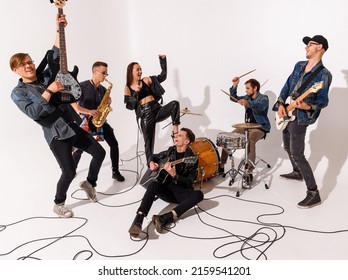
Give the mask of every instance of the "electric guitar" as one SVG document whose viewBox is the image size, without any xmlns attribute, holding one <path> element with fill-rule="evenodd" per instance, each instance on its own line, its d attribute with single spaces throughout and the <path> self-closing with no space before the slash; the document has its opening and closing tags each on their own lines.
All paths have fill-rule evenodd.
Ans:
<svg viewBox="0 0 348 280">
<path fill-rule="evenodd" d="M 286 116 L 280 117 L 277 112 L 275 115 L 276 125 L 276 126 L 278 130 L 282 130 L 286 128 L 287 124 L 291 121 L 294 121 L 296 117 L 295 115 L 292 115 L 293 111 L 295 108 L 293 104 L 296 100 L 301 101 L 305 98 L 311 93 L 316 93 L 321 89 L 325 86 L 324 85 L 323 81 L 322 81 L 314 84 L 314 85 L 301 95 L 295 100 L 293 100 L 290 95 L 286 100 L 285 104 Z"/>
<path fill-rule="evenodd" d="M 164 168 L 165 163 L 169 160 L 165 159 L 159 163 L 159 169 L 155 171 L 153 171 L 150 169 L 147 170 L 143 176 L 140 182 L 141 185 L 146 186 L 152 181 L 156 180 L 162 184 L 164 184 L 170 181 L 171 176 L 169 174 Z M 195 163 L 197 160 L 197 156 L 189 156 L 191 157 L 187 157 L 170 162 L 172 166 L 183 162 L 186 163 Z"/>
<path fill-rule="evenodd" d="M 60 41 L 59 46 L 60 50 L 59 63 L 53 59 L 53 51 L 49 51 L 47 55 L 47 60 L 51 73 L 51 77 L 48 83 L 49 84 L 55 81 L 60 81 L 64 85 L 65 89 L 52 95 L 50 102 L 56 105 L 67 103 L 72 103 L 77 101 L 81 96 L 81 89 L 79 84 L 77 80 L 78 68 L 77 66 L 74 66 L 73 71 L 69 72 L 67 68 L 67 58 L 65 36 L 65 28 L 64 23 L 59 23 L 59 39 Z M 58 9 L 58 14 L 59 16 L 63 14 L 63 7 L 67 0 L 50 0 L 50 2 L 55 4 Z"/>
</svg>

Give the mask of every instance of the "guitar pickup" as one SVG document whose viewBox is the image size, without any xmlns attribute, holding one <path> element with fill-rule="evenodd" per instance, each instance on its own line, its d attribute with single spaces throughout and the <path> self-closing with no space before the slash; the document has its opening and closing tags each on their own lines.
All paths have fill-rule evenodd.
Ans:
<svg viewBox="0 0 348 280">
<path fill-rule="evenodd" d="M 71 85 L 64 85 L 64 90 L 69 91 L 71 91 Z"/>
</svg>

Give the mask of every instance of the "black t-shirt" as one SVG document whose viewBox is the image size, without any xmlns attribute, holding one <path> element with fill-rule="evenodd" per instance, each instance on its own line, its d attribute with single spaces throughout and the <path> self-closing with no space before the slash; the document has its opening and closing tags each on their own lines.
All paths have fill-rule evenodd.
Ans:
<svg viewBox="0 0 348 280">
<path fill-rule="evenodd" d="M 105 87 L 101 85 L 97 86 L 92 82 L 92 81 L 88 80 L 80 83 L 80 88 L 81 86 L 82 93 L 81 97 L 78 102 L 79 105 L 90 110 L 95 110 L 100 104 L 104 96 L 106 91 Z"/>
</svg>

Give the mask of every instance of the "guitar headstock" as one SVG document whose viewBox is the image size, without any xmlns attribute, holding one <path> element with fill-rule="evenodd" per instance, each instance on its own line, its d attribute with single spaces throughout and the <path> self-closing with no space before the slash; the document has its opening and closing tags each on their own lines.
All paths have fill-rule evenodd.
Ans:
<svg viewBox="0 0 348 280">
<path fill-rule="evenodd" d="M 192 164 L 196 162 L 197 160 L 197 156 L 190 156 L 192 157 L 187 157 L 183 159 L 184 163 L 188 163 Z"/>
<path fill-rule="evenodd" d="M 315 92 L 317 92 L 324 87 L 324 82 L 322 81 L 318 82 L 316 82 L 311 88 L 311 92 L 317 93 Z"/>
<path fill-rule="evenodd" d="M 62 8 L 64 7 L 67 0 L 50 0 L 51 3 L 54 3 L 57 8 Z"/>
</svg>

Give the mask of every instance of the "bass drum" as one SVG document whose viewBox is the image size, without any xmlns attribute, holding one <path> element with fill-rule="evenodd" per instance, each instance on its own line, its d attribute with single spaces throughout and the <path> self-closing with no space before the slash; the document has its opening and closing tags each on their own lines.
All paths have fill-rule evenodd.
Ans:
<svg viewBox="0 0 348 280">
<path fill-rule="evenodd" d="M 199 137 L 201 138 L 196 138 L 195 142 L 191 143 L 190 147 L 198 158 L 198 176 L 196 182 L 202 181 L 203 180 L 207 180 L 212 177 L 218 174 L 218 170 L 220 159 L 220 157 L 217 149 L 211 140 L 203 137 Z"/>
</svg>

